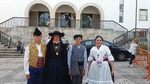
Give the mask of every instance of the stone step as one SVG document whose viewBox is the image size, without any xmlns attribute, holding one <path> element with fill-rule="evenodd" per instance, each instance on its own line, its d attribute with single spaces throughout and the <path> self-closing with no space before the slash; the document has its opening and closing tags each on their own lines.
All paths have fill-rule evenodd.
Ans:
<svg viewBox="0 0 150 84">
<path fill-rule="evenodd" d="M 0 54 L 0 58 L 23 58 L 25 56 L 1 56 Z"/>
<path fill-rule="evenodd" d="M 16 53 L 0 53 L 0 56 L 24 56 L 24 54 Z"/>
<path fill-rule="evenodd" d="M 24 56 L 24 54 L 21 54 L 19 51 L 18 53 L 16 47 L 8 48 L 8 46 L 3 46 L 5 45 L 0 43 L 0 58 L 23 58 Z"/>
<path fill-rule="evenodd" d="M 21 53 L 16 51 L 17 50 L 13 51 L 15 50 L 9 50 L 11 51 L 7 50 L 8 51 L 3 50 L 4 51 L 0 51 L 0 53 Z"/>
<path fill-rule="evenodd" d="M 1 46 L 0 51 L 17 51 L 17 49 L 16 48 L 12 48 L 2 47 Z"/>
<path fill-rule="evenodd" d="M 3 43 L 2 45 L 0 42 L 0 48 L 3 47 L 5 47 Z"/>
</svg>

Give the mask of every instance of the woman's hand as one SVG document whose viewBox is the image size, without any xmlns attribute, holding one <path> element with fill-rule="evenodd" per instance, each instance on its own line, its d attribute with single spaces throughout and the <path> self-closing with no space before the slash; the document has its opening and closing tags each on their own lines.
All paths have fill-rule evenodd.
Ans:
<svg viewBox="0 0 150 84">
<path fill-rule="evenodd" d="M 89 71 L 91 63 L 93 62 L 91 61 L 89 61 L 88 64 L 88 71 Z"/>
<path fill-rule="evenodd" d="M 111 73 L 111 75 L 114 75 L 114 70 L 112 70 Z"/>
</svg>

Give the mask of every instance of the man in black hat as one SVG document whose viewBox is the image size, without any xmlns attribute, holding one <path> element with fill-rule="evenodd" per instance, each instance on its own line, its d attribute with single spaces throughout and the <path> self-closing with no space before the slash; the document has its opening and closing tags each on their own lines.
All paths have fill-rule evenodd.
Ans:
<svg viewBox="0 0 150 84">
<path fill-rule="evenodd" d="M 43 68 L 44 64 L 45 57 L 46 51 L 46 44 L 45 44 L 41 42 L 42 36 L 42 35 L 41 31 L 37 28 L 36 28 L 33 34 L 34 41 L 27 46 L 25 50 L 24 59 L 24 69 L 27 80 L 27 84 L 41 84 L 42 77 L 44 66 Z"/>
<path fill-rule="evenodd" d="M 47 45 L 46 58 L 44 68 L 44 70 L 42 84 L 71 84 L 71 80 L 69 75 L 68 73 L 67 58 L 67 52 L 65 44 L 62 43 L 61 37 L 65 36 L 63 35 L 65 34 L 58 31 L 54 31 L 54 32 L 48 34 L 52 37 L 51 38 L 48 44 Z"/>
<path fill-rule="evenodd" d="M 82 38 L 83 36 L 79 34 L 75 34 L 77 35 L 74 35 L 75 44 L 71 45 L 68 52 L 68 63 L 69 73 L 68 71 L 69 75 L 73 76 L 72 77 L 72 84 L 82 84 L 82 79 L 85 74 L 86 67 L 87 63 L 87 54 L 85 46 L 81 45 Z"/>
</svg>

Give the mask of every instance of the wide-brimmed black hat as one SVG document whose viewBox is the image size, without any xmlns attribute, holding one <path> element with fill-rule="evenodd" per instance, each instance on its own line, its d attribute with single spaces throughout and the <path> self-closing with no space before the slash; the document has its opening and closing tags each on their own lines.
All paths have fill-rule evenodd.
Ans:
<svg viewBox="0 0 150 84">
<path fill-rule="evenodd" d="M 40 36 L 42 34 L 40 30 L 37 28 L 35 28 L 35 30 L 33 34 L 34 35 Z"/>
<path fill-rule="evenodd" d="M 83 35 L 79 34 L 76 34 L 76 36 L 75 34 L 73 38 L 76 39 L 78 37 L 80 37 L 82 40 Z"/>
<path fill-rule="evenodd" d="M 55 31 L 48 34 L 51 35 L 49 36 L 60 35 L 62 38 L 65 34 L 58 31 Z"/>
</svg>

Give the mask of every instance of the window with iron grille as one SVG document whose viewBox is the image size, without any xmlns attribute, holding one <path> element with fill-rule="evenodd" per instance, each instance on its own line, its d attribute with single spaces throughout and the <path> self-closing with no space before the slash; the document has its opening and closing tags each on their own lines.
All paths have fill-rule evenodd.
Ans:
<svg viewBox="0 0 150 84">
<path fill-rule="evenodd" d="M 139 9 L 139 21 L 148 21 L 148 10 L 146 9 Z"/>
</svg>

